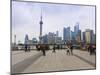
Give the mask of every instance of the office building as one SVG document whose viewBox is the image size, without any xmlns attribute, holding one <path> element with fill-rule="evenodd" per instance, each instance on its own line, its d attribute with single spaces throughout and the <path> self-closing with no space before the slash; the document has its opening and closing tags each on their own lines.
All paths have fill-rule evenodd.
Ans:
<svg viewBox="0 0 100 75">
<path fill-rule="evenodd" d="M 70 35 L 70 27 L 66 27 L 68 28 L 64 28 L 63 31 L 63 38 L 64 42 L 67 42 L 71 40 Z"/>
<path fill-rule="evenodd" d="M 25 36 L 24 44 L 28 44 L 29 39 L 27 33 Z"/>
<path fill-rule="evenodd" d="M 89 44 L 87 43 L 92 43 L 93 31 L 94 30 L 86 29 L 85 34 L 86 43 Z"/>
</svg>

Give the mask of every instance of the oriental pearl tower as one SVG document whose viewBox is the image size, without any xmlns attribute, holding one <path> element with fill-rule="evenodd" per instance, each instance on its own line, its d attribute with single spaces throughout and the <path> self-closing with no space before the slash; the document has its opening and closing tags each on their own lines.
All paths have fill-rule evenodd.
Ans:
<svg viewBox="0 0 100 75">
<path fill-rule="evenodd" d="M 43 25 L 42 16 L 42 9 L 41 11 L 41 15 L 39 25 L 40 23 L 40 30 L 39 41 L 41 45 L 42 42 L 42 23 Z"/>
</svg>

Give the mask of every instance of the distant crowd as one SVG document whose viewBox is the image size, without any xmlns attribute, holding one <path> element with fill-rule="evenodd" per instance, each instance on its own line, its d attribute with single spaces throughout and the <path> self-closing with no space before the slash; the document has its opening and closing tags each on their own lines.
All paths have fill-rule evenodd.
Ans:
<svg viewBox="0 0 100 75">
<path fill-rule="evenodd" d="M 45 44 L 40 44 L 36 45 L 37 50 L 42 51 L 43 55 L 46 56 L 46 51 L 49 50 L 49 45 Z M 87 46 L 87 50 L 90 54 L 91 55 L 96 53 L 96 46 L 91 44 Z M 67 47 L 65 48 L 67 56 L 68 55 L 73 55 L 73 46 L 74 45 L 70 44 L 65 46 Z M 59 51 L 59 47 L 60 46 L 56 47 L 56 44 L 53 44 L 52 52 L 55 53 L 58 48 Z M 30 46 L 26 44 L 25 45 L 25 52 L 30 52 Z"/>
</svg>

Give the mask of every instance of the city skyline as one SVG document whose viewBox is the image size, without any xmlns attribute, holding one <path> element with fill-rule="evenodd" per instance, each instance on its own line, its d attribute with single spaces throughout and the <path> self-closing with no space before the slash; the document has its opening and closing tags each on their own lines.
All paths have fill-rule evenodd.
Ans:
<svg viewBox="0 0 100 75">
<path fill-rule="evenodd" d="M 74 25 L 75 27 L 76 23 L 79 23 L 79 26 L 82 31 L 85 31 L 85 29 L 92 29 L 94 32 L 95 34 L 95 7 L 91 6 L 86 6 L 70 5 L 56 4 L 40 3 L 23 2 L 18 2 L 12 1 L 12 42 L 14 38 L 13 36 L 16 35 L 17 41 L 20 40 L 22 42 L 24 42 L 25 35 L 27 34 L 29 35 L 29 39 L 32 39 L 34 37 L 39 38 L 39 34 L 40 30 L 39 31 L 40 25 L 39 25 L 41 13 L 41 7 L 43 12 L 42 15 L 43 13 L 43 35 L 48 34 L 46 33 L 52 32 L 56 33 L 56 31 L 59 31 L 59 36 L 63 37 L 63 28 L 65 27 L 67 27 L 65 28 L 70 27 L 73 32 L 74 30 Z"/>
</svg>

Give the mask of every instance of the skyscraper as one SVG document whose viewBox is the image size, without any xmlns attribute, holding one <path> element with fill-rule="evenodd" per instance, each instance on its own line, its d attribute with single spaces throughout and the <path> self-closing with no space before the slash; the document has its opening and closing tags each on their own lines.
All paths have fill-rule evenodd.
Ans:
<svg viewBox="0 0 100 75">
<path fill-rule="evenodd" d="M 46 35 L 48 34 L 44 35 L 42 39 L 43 39 L 43 43 L 46 44 L 48 44 L 48 35 Z"/>
<path fill-rule="evenodd" d="M 75 27 L 74 25 L 74 32 L 77 33 L 79 29 L 79 23 L 76 23 Z"/>
<path fill-rule="evenodd" d="M 87 44 L 92 42 L 92 39 L 93 31 L 89 29 L 86 29 L 85 34 L 86 42 Z"/>
<path fill-rule="evenodd" d="M 77 37 L 76 35 L 77 42 L 81 42 L 81 30 L 78 30 Z"/>
<path fill-rule="evenodd" d="M 55 38 L 56 34 L 51 32 L 49 32 L 47 37 L 48 39 L 48 44 L 54 44 L 55 42 Z"/>
<path fill-rule="evenodd" d="M 75 32 L 71 31 L 71 39 L 72 43 L 75 43 Z"/>
<path fill-rule="evenodd" d="M 67 34 L 66 32 L 67 40 L 68 41 L 70 41 L 70 27 L 68 27 L 66 28 Z"/>
<path fill-rule="evenodd" d="M 32 38 L 32 43 L 35 44 L 37 43 L 37 39 L 36 38 Z"/>
<path fill-rule="evenodd" d="M 85 33 L 84 31 L 82 37 L 84 39 L 82 39 L 84 43 L 86 42 Z"/>
<path fill-rule="evenodd" d="M 67 32 L 65 27 L 64 29 L 63 27 L 63 40 L 66 41 L 66 32 Z"/>
<path fill-rule="evenodd" d="M 25 38 L 24 44 L 28 44 L 29 39 L 27 34 L 26 33 Z"/>
<path fill-rule="evenodd" d="M 75 39 L 77 43 L 78 41 L 79 35 L 78 37 L 79 29 L 79 24 L 78 21 L 74 27 Z"/>
<path fill-rule="evenodd" d="M 59 36 L 59 32 L 57 30 L 56 32 L 56 36 Z"/>
<path fill-rule="evenodd" d="M 68 28 L 64 28 L 63 31 L 63 39 L 66 43 L 66 41 L 70 41 L 71 40 L 70 37 L 70 27 L 66 27 Z"/>
<path fill-rule="evenodd" d="M 92 39 L 92 44 L 96 44 L 96 34 L 93 34 Z"/>
</svg>

